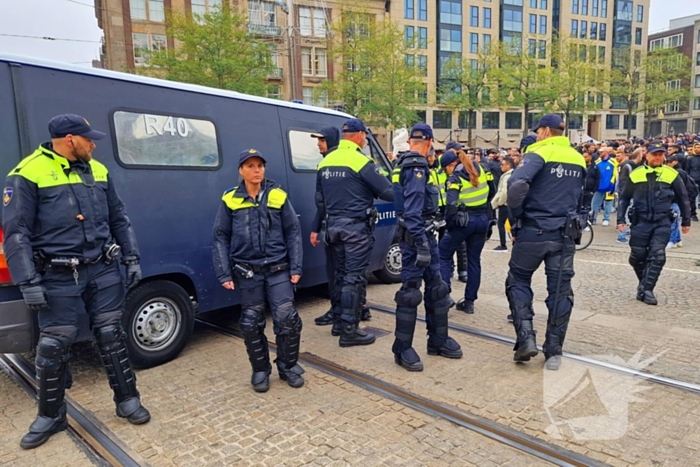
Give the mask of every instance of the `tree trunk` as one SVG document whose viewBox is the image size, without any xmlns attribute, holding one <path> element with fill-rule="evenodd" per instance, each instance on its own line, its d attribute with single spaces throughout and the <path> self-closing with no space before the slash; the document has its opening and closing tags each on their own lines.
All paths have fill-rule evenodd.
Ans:
<svg viewBox="0 0 700 467">
<path fill-rule="evenodd" d="M 523 118 L 524 125 L 523 136 L 527 136 L 529 132 L 528 124 L 528 120 L 529 110 L 530 107 L 528 102 L 527 101 L 524 105 L 524 120 Z"/>
<path fill-rule="evenodd" d="M 473 115 L 476 114 L 474 110 L 470 109 L 468 112 L 468 119 L 467 123 L 468 135 L 468 146 L 472 148 L 472 126 L 471 124 Z"/>
<path fill-rule="evenodd" d="M 628 112 L 627 117 L 628 115 L 627 136 L 627 140 L 630 140 L 631 136 L 631 119 L 633 108 L 633 107 L 630 103 L 628 106 Z M 623 121 L 623 127 L 624 125 L 624 119 Z"/>
</svg>

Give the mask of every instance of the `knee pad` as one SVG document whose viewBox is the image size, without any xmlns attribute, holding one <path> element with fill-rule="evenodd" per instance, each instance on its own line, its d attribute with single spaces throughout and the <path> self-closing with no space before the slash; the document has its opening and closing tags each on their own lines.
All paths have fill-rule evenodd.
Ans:
<svg viewBox="0 0 700 467">
<path fill-rule="evenodd" d="M 124 332 L 120 324 L 112 324 L 104 326 L 92 328 L 98 347 L 105 350 L 112 350 L 120 344 L 124 340 L 125 336 Z"/>
<path fill-rule="evenodd" d="M 643 263 L 647 256 L 646 248 L 635 247 L 631 247 L 629 259 L 629 263 L 633 266 Z"/>
<path fill-rule="evenodd" d="M 426 283 L 426 296 L 430 297 L 431 301 L 437 302 L 445 298 L 449 293 L 449 289 L 447 285 L 443 280 L 438 278 L 439 279 L 432 279 Z"/>
<path fill-rule="evenodd" d="M 70 345 L 65 340 L 49 335 L 45 335 L 41 334 L 37 348 L 37 352 L 36 363 L 37 367 L 46 369 L 53 368 L 58 369 L 62 363 L 68 360 Z"/>
<path fill-rule="evenodd" d="M 415 308 L 421 303 L 422 299 L 422 295 L 419 289 L 415 288 L 408 288 L 404 289 L 403 286 L 395 295 L 395 301 L 399 307 L 400 306 L 411 308 Z"/>
<path fill-rule="evenodd" d="M 664 264 L 665 264 L 666 260 L 666 255 L 665 250 L 658 250 L 651 252 L 649 255 L 649 260 L 657 263 Z"/>
<path fill-rule="evenodd" d="M 344 309 L 355 309 L 359 304 L 359 299 L 360 291 L 358 285 L 346 285 L 342 288 L 340 300 L 341 302 L 341 307 Z"/>
<path fill-rule="evenodd" d="M 296 309 L 295 310 L 293 302 L 285 302 L 277 308 L 276 316 L 278 323 L 277 323 L 281 331 L 297 330 L 301 330 L 301 320 Z"/>
<path fill-rule="evenodd" d="M 239 325 L 243 334 L 253 333 L 257 333 L 261 323 L 264 325 L 264 304 L 259 304 L 249 305 L 242 309 Z"/>
<path fill-rule="evenodd" d="M 282 333 L 295 334 L 300 334 L 302 327 L 302 322 L 296 310 L 293 310 L 293 313 L 290 314 L 284 322 L 280 322 L 280 328 Z"/>
</svg>

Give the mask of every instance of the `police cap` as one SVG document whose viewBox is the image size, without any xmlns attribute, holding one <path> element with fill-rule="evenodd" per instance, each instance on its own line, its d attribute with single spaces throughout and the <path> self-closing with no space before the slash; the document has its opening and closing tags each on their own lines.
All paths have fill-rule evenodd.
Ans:
<svg viewBox="0 0 700 467">
<path fill-rule="evenodd" d="M 458 160 L 458 158 L 456 154 L 453 150 L 449 150 L 445 151 L 440 158 L 440 165 L 443 169 L 444 168 L 448 165 Z"/>
<path fill-rule="evenodd" d="M 242 166 L 245 161 L 251 158 L 256 157 L 261 159 L 263 163 L 263 164 L 267 164 L 265 159 L 260 152 L 254 149 L 249 149 L 241 152 L 239 158 L 239 168 Z"/>
<path fill-rule="evenodd" d="M 417 123 L 412 129 L 410 135 L 410 139 L 424 139 L 433 140 L 433 132 L 431 127 L 426 123 Z"/>
<path fill-rule="evenodd" d="M 666 154 L 667 151 L 665 146 L 664 145 L 661 141 L 655 141 L 651 143 L 650 143 L 647 149 L 647 152 L 651 154 L 661 152 L 665 154 Z"/>
<path fill-rule="evenodd" d="M 531 131 L 536 132 L 540 128 L 550 128 L 564 130 L 565 128 L 564 121 L 559 115 L 555 114 L 547 114 L 540 119 L 534 126 Z"/>
<path fill-rule="evenodd" d="M 105 133 L 92 129 L 89 123 L 84 117 L 74 114 L 64 114 L 53 117 L 49 122 L 48 128 L 51 138 L 62 138 L 68 135 L 74 135 L 81 136 L 95 140 L 99 140 L 105 137 Z"/>
<path fill-rule="evenodd" d="M 463 145 L 455 141 L 449 141 L 446 146 L 446 150 L 455 150 L 455 149 L 459 150 L 463 149 Z"/>
<path fill-rule="evenodd" d="M 346 121 L 342 128 L 342 133 L 347 133 L 366 132 L 367 129 L 363 121 L 359 119 L 354 118 Z"/>
<path fill-rule="evenodd" d="M 525 149 L 529 146 L 537 142 L 535 135 L 528 135 L 524 137 L 520 140 L 519 150 L 521 150 Z"/>
</svg>

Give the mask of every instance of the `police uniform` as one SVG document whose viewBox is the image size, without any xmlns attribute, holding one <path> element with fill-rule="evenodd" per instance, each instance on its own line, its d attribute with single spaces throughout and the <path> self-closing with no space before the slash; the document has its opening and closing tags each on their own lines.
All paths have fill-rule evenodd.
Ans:
<svg viewBox="0 0 700 467">
<path fill-rule="evenodd" d="M 480 285 L 481 273 L 480 257 L 485 243 L 490 223 L 489 214 L 489 203 L 494 194 L 493 182 L 487 177 L 487 173 L 480 164 L 473 164 L 479 172 L 478 182 L 476 186 L 472 184 L 464 167 L 460 166 L 449 178 L 447 184 L 447 208 L 446 212 L 447 232 L 440 242 L 439 247 L 440 268 L 441 274 L 451 291 L 450 278 L 454 253 L 461 245 L 466 244 L 467 258 L 467 283 L 464 300 L 457 304 L 457 309 L 470 313 L 474 313 L 474 305 Z"/>
<path fill-rule="evenodd" d="M 393 202 L 393 195 L 390 182 L 379 171 L 373 161 L 364 154 L 359 146 L 348 139 L 343 139 L 336 150 L 327 155 L 318 166 L 316 197 L 317 209 L 325 211 L 327 218 L 327 241 L 331 248 L 336 262 L 336 283 L 335 292 L 339 298 L 341 308 L 334 315 L 333 335 L 340 335 L 339 343 L 341 347 L 372 344 L 376 337 L 358 328 L 361 310 L 360 305 L 364 303 L 367 281 L 366 272 L 370 262 L 374 240 L 373 233 L 376 216 L 373 204 L 375 198 Z M 344 134 L 354 134 L 368 131 L 360 119 L 349 119 L 342 128 Z"/>
<path fill-rule="evenodd" d="M 240 328 L 244 336 L 246 348 L 253 371 L 251 382 L 257 392 L 266 392 L 269 388 L 269 377 L 271 370 L 267 340 L 264 333 L 265 323 L 264 313 L 266 301 L 270 306 L 277 347 L 276 362 L 280 378 L 293 387 L 301 387 L 304 383 L 302 376 L 304 370 L 297 364 L 302 323 L 294 304 L 294 289 L 289 276 L 302 275 L 302 257 L 301 228 L 296 214 L 286 192 L 272 180 L 264 179 L 259 193 L 255 199 L 251 198 L 244 182 L 223 194 L 214 226 L 213 264 L 220 283 L 232 281 L 241 294 L 241 307 Z M 239 167 L 248 159 L 255 157 L 265 160 L 258 151 L 251 149 L 241 153 Z"/>
<path fill-rule="evenodd" d="M 20 443 L 23 448 L 33 448 L 42 444 L 54 433 L 66 428 L 65 389 L 70 388 L 72 380 L 68 366 L 71 346 L 78 335 L 78 310 L 84 305 L 89 317 L 101 360 L 106 369 L 110 385 L 113 389 L 117 415 L 136 425 L 150 421 L 150 414 L 141 404 L 125 342 L 126 337 L 121 324 L 125 301 L 124 285 L 117 261 L 117 253 L 121 247 L 122 262 L 127 263 L 127 286 L 133 286 L 140 278 L 139 253 L 133 229 L 106 167 L 94 159 L 84 161 L 74 154 L 71 160 L 56 152 L 51 142 L 43 144 L 9 173 L 3 195 L 3 226 L 5 238 L 4 247 L 13 281 L 19 286 L 30 309 L 37 311 L 40 333 L 36 359 L 36 371 L 39 388 L 39 404 L 38 417 Z M 99 140 L 106 135 L 92 129 L 85 118 L 72 114 L 55 116 L 49 123 L 49 131 L 54 141 L 77 143 L 77 137 Z M 70 135 L 72 140 L 62 139 Z"/>
<path fill-rule="evenodd" d="M 438 252 L 434 229 L 434 224 L 438 211 L 439 188 L 430 182 L 428 160 L 418 152 L 410 151 L 402 155 L 393 174 L 394 200 L 399 223 L 399 234 L 402 257 L 401 287 L 394 297 L 397 305 L 395 339 L 392 349 L 396 363 L 410 371 L 421 371 L 424 367 L 413 347 L 413 342 L 418 306 L 425 299 L 426 321 L 428 332 L 428 353 L 432 355 L 442 355 L 449 358 L 461 358 L 462 351 L 458 343 L 448 336 L 448 322 L 449 296 L 447 286 L 440 276 Z M 429 125 L 422 123 L 414 126 L 411 132 L 411 139 L 433 139 L 433 133 Z M 421 295 L 420 286 L 425 280 L 425 293 Z"/>
<path fill-rule="evenodd" d="M 690 226 L 691 220 L 690 207 L 686 189 L 676 170 L 665 165 L 653 168 L 645 164 L 632 171 L 621 195 L 617 212 L 618 224 L 625 224 L 625 213 L 630 208 L 629 217 L 631 224 L 629 245 L 631 250 L 629 260 L 639 281 L 636 299 L 651 305 L 658 304 L 653 291 L 666 260 L 665 249 L 671 234 L 671 226 L 673 222 L 672 204 L 677 203 L 681 210 L 682 226 Z M 653 142 L 648 148 L 648 153 L 667 152 L 662 142 Z M 631 209 L 630 200 L 634 200 Z"/>
<path fill-rule="evenodd" d="M 582 190 L 585 174 L 585 162 L 581 154 L 571 148 L 568 138 L 564 136 L 554 136 L 530 145 L 508 182 L 507 202 L 515 239 L 505 288 L 517 336 L 514 361 L 527 361 L 537 353 L 533 323 L 533 293 L 531 287 L 532 275 L 544 261 L 548 295 L 546 302 L 549 313 L 545 342 L 543 349 L 547 360 L 554 357 L 546 367 L 557 370 L 573 303 L 571 280 L 574 275 L 573 263 Z M 542 117 L 535 129 L 544 127 L 564 129 L 563 121 L 559 116 L 552 114 Z"/>
</svg>

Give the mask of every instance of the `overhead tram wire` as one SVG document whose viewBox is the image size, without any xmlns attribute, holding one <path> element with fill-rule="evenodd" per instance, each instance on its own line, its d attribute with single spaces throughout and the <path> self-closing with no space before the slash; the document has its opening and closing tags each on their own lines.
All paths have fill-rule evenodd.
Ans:
<svg viewBox="0 0 700 467">
<path fill-rule="evenodd" d="M 12 34 L 0 33 L 0 36 L 9 37 L 21 38 L 38 39 L 50 41 L 62 41 L 73 42 L 90 43 L 101 44 L 103 41 L 95 41 L 76 39 L 60 38 L 56 38 L 48 36 L 42 36 L 22 35 Z"/>
</svg>

